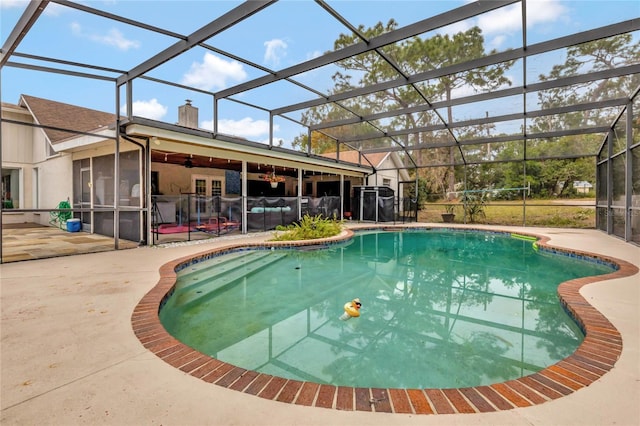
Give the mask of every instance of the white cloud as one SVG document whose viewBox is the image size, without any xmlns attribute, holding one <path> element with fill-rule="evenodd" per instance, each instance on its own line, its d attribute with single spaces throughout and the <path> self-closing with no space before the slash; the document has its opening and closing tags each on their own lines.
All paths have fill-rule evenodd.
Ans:
<svg viewBox="0 0 640 426">
<path fill-rule="evenodd" d="M 18 8 L 25 9 L 30 0 L 0 0 L 0 9 L 7 9 Z M 58 16 L 66 8 L 56 3 L 48 3 L 44 11 L 44 15 L 54 16 Z"/>
<path fill-rule="evenodd" d="M 473 86 L 468 84 L 465 84 L 452 90 L 452 99 L 456 99 L 464 97 L 471 96 L 475 95 L 479 93 L 483 93 L 486 89 L 476 90 Z M 497 90 L 509 88 L 513 84 L 514 80 L 513 76 L 509 75 L 503 75 L 510 83 L 504 83 L 497 87 L 493 88 L 493 90 Z"/>
<path fill-rule="evenodd" d="M 498 49 L 503 45 L 507 38 L 505 35 L 499 35 L 490 40 L 488 44 L 492 48 Z"/>
<path fill-rule="evenodd" d="M 133 114 L 134 116 L 145 117 L 150 119 L 159 120 L 163 118 L 166 114 L 168 109 L 164 106 L 158 102 L 156 98 L 154 98 L 148 101 L 134 101 L 132 105 Z M 122 105 L 123 114 L 126 114 L 126 105 Z"/>
<path fill-rule="evenodd" d="M 71 28 L 72 34 L 78 37 L 85 38 L 98 43 L 115 47 L 120 50 L 126 51 L 132 48 L 140 48 L 140 42 L 138 41 L 126 39 L 122 33 L 118 29 L 112 28 L 106 34 L 102 35 L 95 33 L 86 33 L 80 24 L 76 22 L 72 22 L 70 26 Z"/>
<path fill-rule="evenodd" d="M 508 32 L 520 31 L 522 27 L 521 8 L 519 2 L 482 15 L 478 19 L 478 25 L 482 30 L 484 34 L 490 34 L 500 32 Z M 536 25 L 557 21 L 563 19 L 568 12 L 567 8 L 561 4 L 559 0 L 527 0 L 527 27 L 530 28 Z"/>
<path fill-rule="evenodd" d="M 511 5 L 503 7 L 481 15 L 476 19 L 460 21 L 444 27 L 437 30 L 437 33 L 453 35 L 457 33 L 466 31 L 475 25 L 480 26 L 484 35 L 492 35 L 501 34 L 490 42 L 495 47 L 499 47 L 505 40 L 504 34 L 511 34 L 522 29 L 521 7 L 519 2 Z M 530 28 L 536 25 L 558 21 L 564 19 L 569 10 L 558 0 L 527 0 L 527 26 Z"/>
<path fill-rule="evenodd" d="M 102 36 L 97 35 L 90 37 L 94 40 L 108 45 L 114 46 L 121 50 L 128 50 L 131 48 L 140 48 L 140 41 L 126 39 L 122 33 L 118 30 L 112 27 L 107 34 Z"/>
<path fill-rule="evenodd" d="M 29 0 L 2 0 L 0 3 L 0 9 L 20 8 L 24 8 L 29 2 Z"/>
<path fill-rule="evenodd" d="M 459 87 L 455 88 L 451 91 L 451 95 L 452 99 L 456 99 L 477 94 L 478 93 L 474 88 L 473 86 L 465 84 Z"/>
<path fill-rule="evenodd" d="M 71 30 L 73 35 L 78 36 L 83 36 L 82 29 L 81 25 L 80 24 L 76 22 L 72 22 L 70 25 Z"/>
<path fill-rule="evenodd" d="M 44 11 L 44 14 L 48 16 L 59 16 L 67 10 L 69 9 L 64 6 L 56 3 L 48 3 Z"/>
<path fill-rule="evenodd" d="M 228 81 L 241 81 L 247 78 L 247 75 L 243 68 L 242 64 L 236 61 L 226 61 L 208 52 L 204 54 L 203 63 L 194 62 L 191 66 L 190 70 L 183 76 L 181 83 L 185 85 L 191 86 L 205 90 L 222 89 L 228 86 Z"/>
<path fill-rule="evenodd" d="M 320 50 L 315 50 L 315 51 L 307 53 L 306 58 L 308 60 L 314 59 L 323 55 L 323 52 L 319 51 Z"/>
<path fill-rule="evenodd" d="M 477 24 L 482 30 L 483 34 L 492 34 L 500 32 L 512 32 L 520 30 L 522 27 L 521 8 L 519 3 L 517 3 L 483 14 L 478 17 Z"/>
<path fill-rule="evenodd" d="M 240 120 L 236 120 L 222 119 L 218 121 L 218 132 L 221 133 L 234 136 L 243 137 L 250 140 L 258 140 L 261 136 L 268 135 L 269 131 L 269 122 L 265 120 L 255 120 L 249 117 L 246 117 Z M 211 120 L 201 122 L 201 128 L 213 131 L 213 121 Z M 274 124 L 274 132 L 279 131 L 279 126 Z"/>
<path fill-rule="evenodd" d="M 529 0 L 527 3 L 527 26 L 530 27 L 537 24 L 557 21 L 564 17 L 569 12 L 568 8 L 563 5 L 557 0 Z"/>
<path fill-rule="evenodd" d="M 447 34 L 451 36 L 455 34 L 469 30 L 473 25 L 468 21 L 459 21 L 436 30 L 436 33 L 443 35 Z"/>
<path fill-rule="evenodd" d="M 276 66 L 280 64 L 280 59 L 286 55 L 287 43 L 280 39 L 275 39 L 264 42 L 265 49 L 264 62 L 267 64 Z"/>
</svg>

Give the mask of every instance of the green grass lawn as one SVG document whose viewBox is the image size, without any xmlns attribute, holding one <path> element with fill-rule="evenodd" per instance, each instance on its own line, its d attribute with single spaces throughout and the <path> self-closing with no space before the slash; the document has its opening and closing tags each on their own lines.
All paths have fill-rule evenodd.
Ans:
<svg viewBox="0 0 640 426">
<path fill-rule="evenodd" d="M 555 199 L 551 200 L 527 200 L 526 209 L 526 226 L 566 227 L 571 228 L 595 228 L 595 199 L 582 199 L 560 200 Z M 486 204 L 484 211 L 486 217 L 477 217 L 475 223 L 502 225 L 512 225 L 521 226 L 524 222 L 523 202 L 519 201 L 497 201 Z M 423 210 L 418 212 L 419 222 L 442 222 L 441 214 L 445 212 L 445 203 L 429 203 L 424 206 Z M 464 213 L 462 204 L 458 204 L 455 209 L 456 216 L 453 223 L 464 223 Z M 591 205 L 569 205 L 587 202 Z"/>
</svg>

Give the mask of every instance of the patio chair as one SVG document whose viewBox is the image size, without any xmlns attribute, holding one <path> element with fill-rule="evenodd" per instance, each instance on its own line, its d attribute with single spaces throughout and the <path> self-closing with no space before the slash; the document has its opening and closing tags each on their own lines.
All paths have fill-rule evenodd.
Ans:
<svg viewBox="0 0 640 426">
<path fill-rule="evenodd" d="M 230 221 L 225 217 L 219 216 L 221 217 L 213 217 L 209 218 L 206 222 L 194 225 L 192 229 L 202 232 L 219 235 L 226 233 L 239 229 L 240 223 L 234 221 Z"/>
</svg>

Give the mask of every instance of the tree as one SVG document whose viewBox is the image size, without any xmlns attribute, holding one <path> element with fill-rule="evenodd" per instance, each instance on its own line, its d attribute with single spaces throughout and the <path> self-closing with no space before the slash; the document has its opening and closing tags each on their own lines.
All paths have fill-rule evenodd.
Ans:
<svg viewBox="0 0 640 426">
<path fill-rule="evenodd" d="M 640 45 L 633 42 L 632 34 L 624 34 L 568 47 L 567 52 L 567 58 L 564 64 L 555 65 L 548 75 L 540 75 L 540 80 L 544 81 L 622 67 L 637 64 L 640 59 Z M 605 79 L 593 82 L 585 82 L 537 93 L 541 106 L 547 108 L 558 106 L 573 105 L 582 103 L 628 96 L 640 83 L 640 76 L 636 74 L 620 78 Z M 560 123 L 565 123 L 569 120 L 589 123 L 598 118 L 610 119 L 616 113 L 608 110 L 596 110 L 598 111 L 557 116 Z"/>
<path fill-rule="evenodd" d="M 540 75 L 540 81 L 553 80 L 636 64 L 640 59 L 640 45 L 634 43 L 631 34 L 624 34 L 573 46 L 568 48 L 566 62 L 553 66 L 548 75 Z M 541 109 L 580 104 L 602 100 L 626 97 L 640 84 L 640 78 L 637 74 L 625 77 L 604 79 L 592 82 L 585 82 L 538 92 L 538 97 Z M 544 195 L 556 194 L 556 188 L 560 187 L 559 197 L 567 194 L 573 186 L 573 182 L 580 180 L 595 181 L 595 163 L 593 158 L 584 158 L 540 161 L 536 168 L 527 164 L 527 175 L 532 177 L 532 184 Z M 602 135 L 572 135 L 553 139 L 543 140 L 527 141 L 527 159 L 539 156 L 559 157 L 580 154 L 596 155 L 602 141 Z M 620 111 L 616 108 L 585 110 L 536 118 L 531 128 L 531 133 L 552 131 L 611 124 Z M 537 171 L 536 175 L 531 175 L 529 171 Z"/>
<path fill-rule="evenodd" d="M 415 38 L 413 43 L 408 46 L 410 52 L 408 56 L 417 60 L 418 65 L 416 72 L 445 68 L 461 62 L 473 60 L 485 56 L 484 39 L 480 27 L 474 27 L 464 32 L 460 32 L 451 37 L 447 34 L 443 35 L 439 34 L 426 40 Z M 432 90 L 435 95 L 443 95 L 447 102 L 451 101 L 453 91 L 464 86 L 469 87 L 476 91 L 489 91 L 505 85 L 510 85 L 510 80 L 504 76 L 505 71 L 511 67 L 513 61 L 489 66 L 477 68 L 459 73 L 443 76 L 436 80 Z M 447 176 L 449 192 L 455 190 L 455 174 L 452 166 Z M 449 150 L 449 163 L 453 164 L 455 160 L 455 151 L 458 147 L 452 146 Z M 446 123 L 453 123 L 452 107 L 448 105 Z M 488 53 L 494 54 L 495 50 Z"/>
<path fill-rule="evenodd" d="M 430 81 L 392 88 L 341 102 L 343 108 L 335 105 L 311 109 L 303 115 L 302 121 L 306 124 L 328 122 L 350 114 L 347 110 L 363 115 L 425 104 L 425 99 L 440 99 L 451 100 L 455 90 L 463 86 L 471 86 L 475 91 L 491 90 L 510 83 L 504 74 L 513 62 L 507 62 L 449 75 Z M 403 74 L 409 76 L 428 71 L 447 67 L 487 55 L 481 29 L 475 27 L 452 36 L 438 34 L 430 38 L 414 37 L 392 45 L 385 46 L 381 51 L 399 67 Z M 437 164 L 449 165 L 454 163 L 456 146 L 429 149 L 429 156 L 423 155 L 425 144 L 436 142 L 452 142 L 453 138 L 448 131 L 439 131 L 427 136 L 420 132 L 409 135 L 405 143 L 408 149 L 417 146 L 413 153 L 420 175 L 433 192 L 446 188 L 450 191 L 454 191 L 455 177 L 453 167 L 419 167 Z M 335 94 L 399 78 L 397 70 L 377 53 L 372 51 L 342 60 L 336 65 L 350 72 L 336 72 L 333 77 L 334 87 L 331 93 Z M 396 116 L 389 120 L 388 127 L 408 129 L 438 124 L 444 119 L 430 109 Z M 369 39 L 396 29 L 398 24 L 392 19 L 385 25 L 380 22 L 370 28 L 359 27 L 358 31 Z M 326 131 L 337 139 L 373 131 L 369 125 L 356 127 L 332 129 Z M 352 45 L 361 40 L 357 34 L 341 34 L 334 44 L 336 50 Z M 359 143 L 359 147 L 366 148 L 384 145 L 389 142 L 380 139 Z M 308 141 L 306 135 L 296 139 L 296 146 L 306 148 Z M 312 135 L 311 149 L 327 149 L 328 144 L 316 143 Z M 446 122 L 453 121 L 452 110 L 448 107 Z M 360 75 L 360 80 L 354 84 L 351 75 Z"/>
</svg>

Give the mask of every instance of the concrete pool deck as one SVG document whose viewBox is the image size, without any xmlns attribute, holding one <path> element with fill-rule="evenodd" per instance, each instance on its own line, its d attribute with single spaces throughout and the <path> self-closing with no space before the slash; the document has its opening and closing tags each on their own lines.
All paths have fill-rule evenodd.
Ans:
<svg viewBox="0 0 640 426">
<path fill-rule="evenodd" d="M 363 423 L 376 425 L 449 424 L 523 424 L 640 425 L 640 280 L 638 275 L 591 284 L 581 290 L 581 294 L 611 321 L 622 335 L 623 345 L 622 353 L 614 368 L 589 386 L 571 394 L 540 405 L 482 414 L 423 415 L 376 413 L 317 408 L 281 403 L 216 386 L 188 375 L 166 363 L 143 347 L 132 331 L 131 314 L 142 297 L 158 283 L 160 266 L 174 259 L 233 243 L 264 241 L 268 234 L 226 237 L 195 244 L 158 248 L 143 247 L 127 250 L 5 264 L 1 266 L 2 289 L 1 358 L 1 425 L 55 424 L 60 425 L 89 424 L 128 425 L 140 424 L 187 425 L 330 425 Z M 497 227 L 482 227 L 531 233 L 549 237 L 551 245 L 602 254 L 640 265 L 640 248 L 594 230 Z"/>
</svg>

